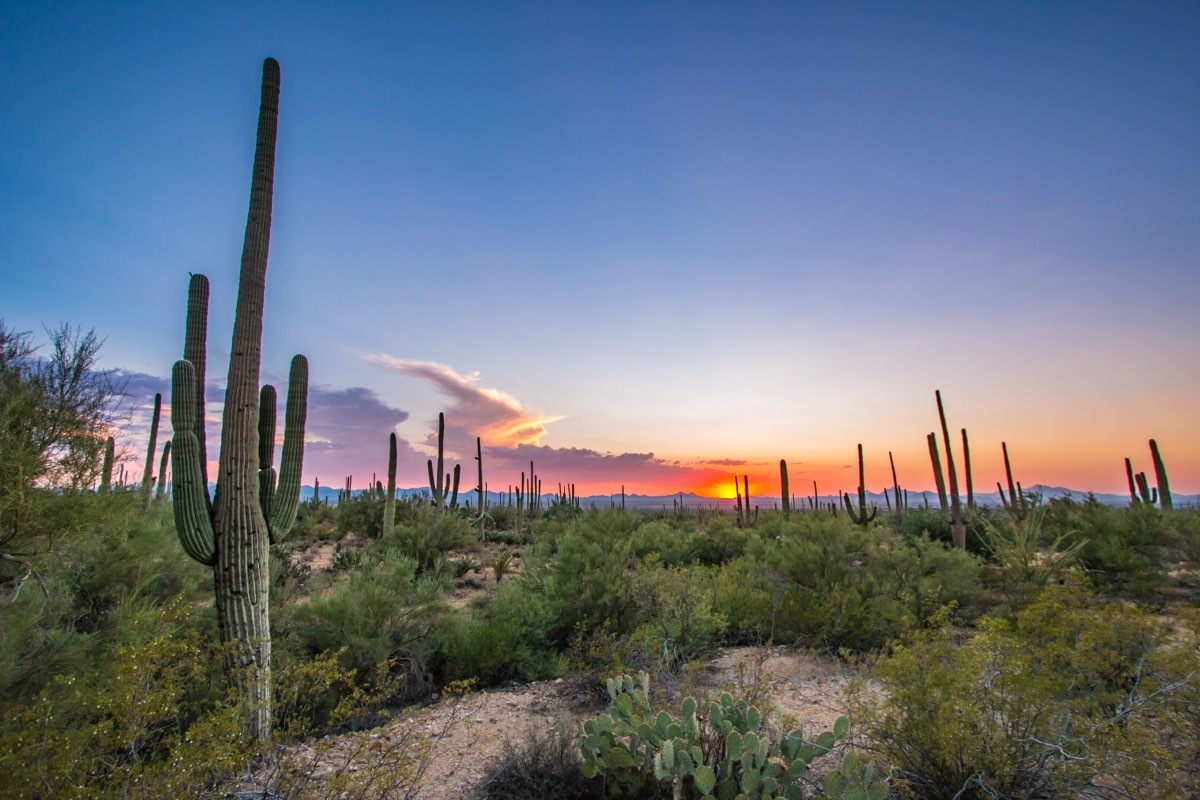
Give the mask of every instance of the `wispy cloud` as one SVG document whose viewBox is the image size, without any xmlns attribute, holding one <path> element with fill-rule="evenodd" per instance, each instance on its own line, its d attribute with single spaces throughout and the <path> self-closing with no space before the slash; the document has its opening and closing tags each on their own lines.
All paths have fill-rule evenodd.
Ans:
<svg viewBox="0 0 1200 800">
<path fill-rule="evenodd" d="M 462 376 L 451 367 L 433 362 L 399 358 L 385 354 L 370 354 L 363 357 L 369 362 L 388 370 L 429 383 L 441 394 L 451 399 L 454 403 L 446 410 L 447 428 L 453 428 L 456 435 L 448 437 L 458 441 L 466 441 L 477 436 L 491 446 L 537 445 L 546 433 L 546 425 L 562 417 L 538 415 L 525 410 L 516 398 L 500 390 L 479 385 L 480 375 L 476 371 Z"/>
</svg>

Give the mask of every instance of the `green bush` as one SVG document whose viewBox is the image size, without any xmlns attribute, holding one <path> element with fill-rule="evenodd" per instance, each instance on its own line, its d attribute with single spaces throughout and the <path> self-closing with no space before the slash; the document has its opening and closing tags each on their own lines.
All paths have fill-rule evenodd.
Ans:
<svg viewBox="0 0 1200 800">
<path fill-rule="evenodd" d="M 496 601 L 468 617 L 456 615 L 446 619 L 435 632 L 437 674 L 443 680 L 475 678 L 487 686 L 513 680 L 541 680 L 559 675 L 565 670 L 566 660 L 557 647 L 547 647 L 543 634 L 551 625 L 551 616 L 543 598 L 527 595 L 516 589 L 516 583 L 500 587 Z"/>
<path fill-rule="evenodd" d="M 375 492 L 367 491 L 343 500 L 335 509 L 334 515 L 337 528 L 342 534 L 355 533 L 370 539 L 378 539 L 382 534 L 385 499 Z"/>
<path fill-rule="evenodd" d="M 388 549 L 395 550 L 416 561 L 422 569 L 430 569 L 440 560 L 445 552 L 465 545 L 475 540 L 478 536 L 469 521 L 457 515 L 447 513 L 436 519 L 421 520 L 413 524 L 399 523 L 394 527 L 392 537 L 382 544 Z"/>
<path fill-rule="evenodd" d="M 52 549 L 31 553 L 27 558 L 36 578 L 23 565 L 0 561 L 0 698 L 33 697 L 51 678 L 84 670 L 93 660 L 106 658 L 105 641 L 119 627 L 118 618 L 128 607 L 141 607 L 146 603 L 162 603 L 180 595 L 189 597 L 208 588 L 212 578 L 181 551 L 171 524 L 164 522 L 157 508 L 143 513 L 136 493 L 117 492 L 107 495 L 66 492 L 47 495 L 37 525 L 58 528 L 63 535 L 41 539 L 52 544 Z"/>
<path fill-rule="evenodd" d="M 636 568 L 631 577 L 633 596 L 641 623 L 632 637 L 649 664 L 668 670 L 677 669 L 700 652 L 716 643 L 728 624 L 714 609 L 716 568 L 699 566 L 681 567 L 661 567 L 655 556 L 651 554 Z"/>
<path fill-rule="evenodd" d="M 867 650 L 881 647 L 913 626 L 921 625 L 945 605 L 954 603 L 972 616 L 980 599 L 978 587 L 979 563 L 974 557 L 923 536 L 907 542 L 881 526 L 864 532 L 845 517 L 813 516 L 788 522 L 775 539 L 761 543 L 763 561 L 774 570 L 779 589 L 772 594 L 771 619 L 760 621 L 759 628 L 771 627 L 776 640 L 796 639 L 813 646 Z"/>
<path fill-rule="evenodd" d="M 0 706 L 6 722 L 0 734 L 0 772 L 4 774 L 5 796 L 17 798 L 195 797 L 224 784 L 248 755 L 237 703 L 222 696 L 217 670 L 221 656 L 205 646 L 182 601 L 130 614 L 125 633 L 126 642 L 112 646 L 92 669 L 58 677 L 44 686 L 32 701 Z"/>
<path fill-rule="evenodd" d="M 1172 760 L 1155 720 L 1174 699 L 1182 676 L 1169 673 L 1161 630 L 1149 616 L 1114 604 L 1097 604 L 1077 585 L 1051 588 L 1012 621 L 982 620 L 977 634 L 964 639 L 948 627 L 914 633 L 877 665 L 874 676 L 881 683 L 883 703 L 875 693 L 863 698 L 859 711 L 867 722 L 867 734 L 883 760 L 897 768 L 911 796 L 921 798 L 1050 797 L 1146 797 L 1173 785 Z"/>
<path fill-rule="evenodd" d="M 1083 503 L 1067 498 L 1054 499 L 1048 503 L 1043 527 L 1048 536 L 1071 535 L 1082 544 L 1078 556 L 1080 564 L 1088 571 L 1097 586 L 1130 593 L 1143 598 L 1153 598 L 1162 590 L 1166 574 L 1184 554 L 1184 539 L 1167 521 L 1175 518 L 1152 506 L 1140 504 L 1116 508 L 1103 505 L 1090 496 Z"/>
<path fill-rule="evenodd" d="M 745 555 L 718 568 L 715 580 L 713 603 L 714 612 L 727 622 L 727 635 L 729 643 L 759 645 L 776 639 L 781 632 L 778 626 L 778 613 L 784 588 L 775 570 L 771 568 L 759 557 Z"/>
<path fill-rule="evenodd" d="M 448 588 L 447 580 L 419 576 L 416 561 L 395 551 L 384 551 L 366 558 L 360 567 L 351 573 L 348 582 L 326 595 L 295 606 L 292 611 L 291 627 L 301 646 L 310 654 L 340 652 L 343 664 L 365 678 L 382 665 L 406 680 L 401 692 L 406 696 L 417 696 L 429 688 L 427 661 L 431 648 L 430 633 L 441 620 L 443 613 L 442 599 Z"/>
</svg>

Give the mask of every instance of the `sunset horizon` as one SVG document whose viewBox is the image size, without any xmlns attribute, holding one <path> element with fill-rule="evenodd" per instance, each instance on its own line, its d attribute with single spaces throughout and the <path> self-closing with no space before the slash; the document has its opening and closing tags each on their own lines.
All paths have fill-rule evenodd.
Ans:
<svg viewBox="0 0 1200 800">
<path fill-rule="evenodd" d="M 926 435 L 941 431 L 933 392 L 942 391 L 959 475 L 965 427 L 978 491 L 1003 483 L 1002 441 L 1020 483 L 1127 495 L 1124 460 L 1152 475 L 1148 440 L 1157 439 L 1176 494 L 1200 493 L 1199 317 L 1193 309 L 1200 286 L 1200 51 L 1197 7 L 942 6 L 921 15 L 899 7 L 703 6 L 672 3 L 563 7 L 556 4 L 412 6 L 277 15 L 272 7 L 216 3 L 193 15 L 175 8 L 8 7 L 0 37 L 6 111 L 0 117 L 0 256 L 6 284 L 0 319 L 19 332 L 66 322 L 102 336 L 101 365 L 128 379 L 125 475 L 139 478 L 154 394 L 162 392 L 168 437 L 171 365 L 182 353 L 188 274 L 209 276 L 209 455 L 215 459 L 258 107 L 254 78 L 265 56 L 277 57 L 283 72 L 260 379 L 284 392 L 291 355 L 306 354 L 311 370 L 303 480 L 329 486 L 386 472 L 389 433 L 398 434 L 400 484 L 423 484 L 440 411 L 463 488 L 476 485 L 475 437 L 482 439 L 486 483 L 515 485 L 531 460 L 549 487 L 574 483 L 579 494 L 732 493 L 732 476 L 749 475 L 752 493 L 778 494 L 778 460 L 787 459 L 795 493 L 855 491 L 861 443 L 868 489 L 891 487 L 890 451 L 901 487 L 934 491 Z"/>
</svg>

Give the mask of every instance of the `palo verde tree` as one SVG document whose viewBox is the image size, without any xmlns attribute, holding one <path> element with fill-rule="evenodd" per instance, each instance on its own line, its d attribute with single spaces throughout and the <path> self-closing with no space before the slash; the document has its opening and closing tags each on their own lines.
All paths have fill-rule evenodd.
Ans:
<svg viewBox="0 0 1200 800">
<path fill-rule="evenodd" d="M 29 517 L 35 499 L 43 489 L 81 490 L 91 487 L 99 477 L 107 441 L 120 418 L 124 386 L 110 371 L 98 369 L 98 355 L 103 342 L 93 330 L 86 331 L 63 324 L 48 331 L 50 351 L 42 357 L 31 333 L 10 329 L 0 318 L 0 547 L 13 547 L 26 555 L 33 546 L 27 540 Z"/>
<path fill-rule="evenodd" d="M 206 348 L 208 281 L 203 275 L 194 275 L 190 284 L 184 358 L 174 365 L 172 374 L 173 474 L 174 511 L 178 537 L 191 558 L 212 567 L 221 640 L 229 646 L 227 668 L 250 706 L 249 731 L 257 741 L 265 741 L 271 733 L 270 671 L 271 651 L 268 610 L 269 544 L 287 535 L 298 509 L 309 369 L 304 355 L 292 359 L 285 419 L 285 436 L 277 487 L 272 459 L 275 430 L 274 389 L 261 391 L 272 407 L 262 414 L 259 382 L 265 279 L 269 245 L 280 78 L 279 64 L 269 57 L 263 64 L 262 90 L 248 219 L 246 227 L 223 418 L 215 500 L 208 496 L 204 440 L 204 353 Z"/>
</svg>

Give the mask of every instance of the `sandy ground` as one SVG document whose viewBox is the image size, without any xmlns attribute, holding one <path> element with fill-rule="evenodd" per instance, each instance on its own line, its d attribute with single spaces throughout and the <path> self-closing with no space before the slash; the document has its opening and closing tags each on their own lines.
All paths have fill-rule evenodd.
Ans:
<svg viewBox="0 0 1200 800">
<path fill-rule="evenodd" d="M 489 771 L 503 759 L 507 742 L 527 738 L 531 730 L 566 725 L 572 728 L 580 721 L 603 711 L 599 690 L 578 679 L 569 678 L 439 698 L 430 705 L 409 712 L 385 726 L 363 734 L 307 742 L 293 747 L 285 755 L 290 771 L 304 773 L 318 796 L 324 796 L 338 775 L 394 774 L 421 769 L 412 798 L 423 800 L 468 800 L 479 798 Z M 830 657 L 780 648 L 721 648 L 691 675 L 688 692 L 715 698 L 725 690 L 750 699 L 768 715 L 782 713 L 785 723 L 800 725 L 810 736 L 832 728 L 835 720 L 845 712 L 843 700 L 854 669 Z M 817 771 L 833 766 L 816 764 Z M 349 793 L 345 797 L 372 796 Z"/>
</svg>

